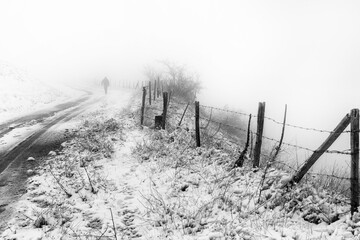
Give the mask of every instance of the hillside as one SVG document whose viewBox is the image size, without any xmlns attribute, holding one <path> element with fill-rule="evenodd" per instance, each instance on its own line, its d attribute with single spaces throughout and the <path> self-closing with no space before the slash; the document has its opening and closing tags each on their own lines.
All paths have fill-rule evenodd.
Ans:
<svg viewBox="0 0 360 240">
<path fill-rule="evenodd" d="M 60 103 L 69 99 L 69 97 L 75 97 L 82 93 L 57 84 L 58 85 L 45 83 L 32 77 L 23 70 L 6 63 L 0 62 L 0 116 L 0 123 L 23 114 L 27 114 L 40 109 L 51 106 L 57 103 Z"/>
</svg>

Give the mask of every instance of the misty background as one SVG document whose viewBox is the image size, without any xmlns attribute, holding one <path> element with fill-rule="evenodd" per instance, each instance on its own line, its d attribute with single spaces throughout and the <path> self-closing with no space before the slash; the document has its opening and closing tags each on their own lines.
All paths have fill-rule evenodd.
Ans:
<svg viewBox="0 0 360 240">
<path fill-rule="evenodd" d="M 257 115 L 258 101 L 266 101 L 266 116 L 282 121 L 284 105 L 288 104 L 288 123 L 305 127 L 332 130 L 351 108 L 359 108 L 360 72 L 360 1 L 295 1 L 289 0 L 267 1 L 212 1 L 206 0 L 188 1 L 155 0 L 119 1 L 91 1 L 1 0 L 0 5 L 0 61 L 9 63 L 23 69 L 44 82 L 91 83 L 106 76 L 112 81 L 145 81 L 144 67 L 154 65 L 163 60 L 168 60 L 187 67 L 191 71 L 198 73 L 203 86 L 199 99 L 202 104 L 239 110 Z M 285 141 L 314 149 L 318 147 L 328 135 L 291 129 L 286 129 Z M 279 128 L 265 122 L 265 135 L 280 138 Z M 345 134 L 333 148 L 339 150 L 349 149 L 349 136 Z M 332 156 L 321 160 L 325 166 L 330 160 L 342 164 L 348 160 Z M 301 160 L 310 153 L 302 153 Z"/>
</svg>

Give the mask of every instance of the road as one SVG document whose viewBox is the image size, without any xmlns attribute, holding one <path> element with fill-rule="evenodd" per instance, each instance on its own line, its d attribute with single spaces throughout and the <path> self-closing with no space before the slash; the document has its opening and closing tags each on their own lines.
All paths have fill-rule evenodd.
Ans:
<svg viewBox="0 0 360 240">
<path fill-rule="evenodd" d="M 26 181 L 29 176 L 28 170 L 38 166 L 42 159 L 52 150 L 58 149 L 61 143 L 66 140 L 66 130 L 61 126 L 68 121 L 86 110 L 93 104 L 99 101 L 104 96 L 97 96 L 86 90 L 86 95 L 76 100 L 64 103 L 49 109 L 47 109 L 9 121 L 0 125 L 0 216 L 0 231 L 14 210 L 12 205 L 26 190 Z M 30 157 L 35 158 L 35 161 L 26 161 Z"/>
</svg>

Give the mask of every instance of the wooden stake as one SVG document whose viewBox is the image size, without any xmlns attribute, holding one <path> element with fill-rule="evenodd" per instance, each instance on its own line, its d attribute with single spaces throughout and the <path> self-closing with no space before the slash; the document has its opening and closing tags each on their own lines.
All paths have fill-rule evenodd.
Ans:
<svg viewBox="0 0 360 240">
<path fill-rule="evenodd" d="M 146 94 L 146 87 L 143 87 L 143 93 L 142 100 L 141 115 L 141 125 L 143 125 L 144 117 L 145 104 Z"/>
<path fill-rule="evenodd" d="M 247 138 L 244 150 L 241 153 L 239 157 L 236 161 L 234 165 L 234 169 L 236 167 L 243 167 L 243 166 L 245 159 L 246 154 L 249 146 L 250 139 L 250 135 L 251 119 L 252 115 L 250 113 L 249 117 L 247 133 Z"/>
<path fill-rule="evenodd" d="M 165 129 L 166 121 L 167 110 L 168 104 L 168 94 L 169 93 L 165 92 L 163 94 L 163 114 L 162 125 L 162 129 Z"/>
<path fill-rule="evenodd" d="M 260 102 L 259 105 L 258 109 L 257 124 L 257 130 L 256 141 L 254 151 L 254 158 L 253 167 L 259 167 L 260 163 L 261 150 L 263 131 L 264 122 L 265 112 L 265 102 Z"/>
<path fill-rule="evenodd" d="M 351 120 L 351 117 L 348 113 L 324 142 L 310 157 L 301 168 L 295 175 L 290 183 L 290 186 L 291 184 L 300 182 L 303 177 L 312 166 L 317 160 L 333 143 L 336 140 L 349 124 Z"/>
<path fill-rule="evenodd" d="M 157 94 L 156 96 L 157 84 L 156 79 L 154 82 L 154 86 L 153 99 L 155 103 L 156 98 Z"/>
<path fill-rule="evenodd" d="M 157 98 L 161 97 L 160 96 L 160 79 L 158 76 L 157 83 L 158 81 L 157 86 Z"/>
<path fill-rule="evenodd" d="M 196 139 L 196 146 L 199 147 L 201 146 L 200 139 L 200 129 L 199 118 L 200 112 L 199 101 L 196 101 L 195 104 L 195 123 Z"/>
<path fill-rule="evenodd" d="M 178 126 L 180 127 L 181 124 L 184 116 L 188 108 L 189 104 L 188 102 L 186 106 L 186 107 L 179 122 Z"/>
<path fill-rule="evenodd" d="M 280 151 L 282 144 L 285 130 L 287 111 L 287 105 L 285 105 L 285 110 L 283 124 L 282 131 L 280 139 L 279 144 L 276 148 L 275 146 L 275 153 L 272 158 L 268 160 L 266 166 L 264 170 L 263 175 L 260 182 L 260 189 L 259 193 L 258 202 L 259 203 L 261 199 L 261 195 L 263 190 L 263 187 L 267 173 L 270 167 L 271 167 L 277 156 Z"/>
<path fill-rule="evenodd" d="M 351 145 L 351 184 L 350 188 L 351 190 L 351 215 L 352 215 L 356 212 L 358 212 L 359 202 L 359 109 L 352 109 L 351 112 L 351 133 L 350 137 L 351 137 L 350 141 Z"/>
<path fill-rule="evenodd" d="M 282 144 L 284 136 L 286 122 L 287 110 L 287 105 L 285 105 L 285 110 L 283 124 L 281 136 L 279 143 L 280 144 L 276 147 L 276 151 L 273 157 L 272 158 L 271 162 L 267 163 L 270 164 L 275 161 L 276 158 L 280 151 Z"/>
</svg>

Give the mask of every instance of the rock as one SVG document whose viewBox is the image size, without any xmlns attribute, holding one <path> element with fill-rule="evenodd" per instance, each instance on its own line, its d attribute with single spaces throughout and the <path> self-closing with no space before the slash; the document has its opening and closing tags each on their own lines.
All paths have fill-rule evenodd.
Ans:
<svg viewBox="0 0 360 240">
<path fill-rule="evenodd" d="M 38 217 L 35 221 L 34 226 L 37 228 L 41 228 L 43 226 L 48 224 L 44 217 L 42 216 Z"/>
<path fill-rule="evenodd" d="M 189 186 L 188 184 L 183 184 L 185 185 L 181 186 L 180 190 L 182 191 L 186 191 Z"/>
<path fill-rule="evenodd" d="M 35 158 L 31 157 L 28 157 L 27 161 L 35 161 Z"/>
<path fill-rule="evenodd" d="M 34 170 L 28 169 L 27 172 L 28 175 L 33 175 L 34 174 Z"/>
</svg>

